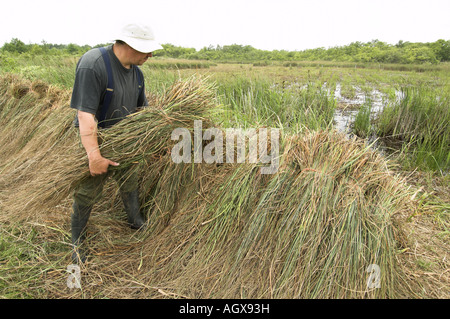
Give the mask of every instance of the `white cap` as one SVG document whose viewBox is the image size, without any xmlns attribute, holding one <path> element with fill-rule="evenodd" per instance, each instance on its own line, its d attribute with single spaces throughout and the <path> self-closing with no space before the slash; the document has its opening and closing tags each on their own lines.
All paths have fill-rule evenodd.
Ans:
<svg viewBox="0 0 450 319">
<path fill-rule="evenodd" d="M 140 52 L 145 53 L 149 53 L 163 48 L 160 44 L 156 42 L 154 34 L 152 30 L 149 26 L 141 24 L 131 23 L 133 24 L 127 24 L 119 31 L 119 35 L 113 40 L 120 40 L 126 43 L 134 49 Z"/>
</svg>

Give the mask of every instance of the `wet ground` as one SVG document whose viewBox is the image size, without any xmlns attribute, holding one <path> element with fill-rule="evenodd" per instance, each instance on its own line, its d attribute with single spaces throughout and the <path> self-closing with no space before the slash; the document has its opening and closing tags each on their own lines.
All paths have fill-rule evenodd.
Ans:
<svg viewBox="0 0 450 319">
<path fill-rule="evenodd" d="M 361 106 L 365 104 L 367 98 L 371 98 L 371 113 L 373 118 L 382 111 L 382 110 L 385 105 L 385 100 L 382 93 L 375 89 L 371 92 L 369 96 L 359 88 L 355 86 L 356 93 L 354 98 L 350 99 L 341 95 L 341 85 L 338 83 L 334 92 L 334 96 L 337 102 L 338 107 L 336 109 L 334 117 L 335 126 L 338 131 L 347 133 L 351 133 L 351 126 Z"/>
</svg>

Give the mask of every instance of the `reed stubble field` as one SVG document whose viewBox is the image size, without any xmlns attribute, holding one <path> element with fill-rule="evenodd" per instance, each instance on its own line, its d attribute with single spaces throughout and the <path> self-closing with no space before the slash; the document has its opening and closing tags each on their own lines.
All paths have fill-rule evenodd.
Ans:
<svg viewBox="0 0 450 319">
<path fill-rule="evenodd" d="M 69 105 L 75 58 L 57 62 L 36 59 L 34 63 L 1 75 L 0 84 L 1 163 L 0 168 L 0 296 L 4 298 L 448 298 L 450 289 L 449 252 L 449 117 L 448 66 L 421 72 L 374 68 L 354 68 L 342 65 L 283 65 L 221 64 L 181 69 L 143 65 L 150 107 L 124 120 L 115 129 L 105 133 L 104 152 L 140 173 L 141 202 L 150 224 L 146 230 L 138 232 L 128 229 L 116 185 L 112 181 L 107 183 L 103 198 L 95 207 L 88 227 L 89 261 L 81 269 L 81 289 L 69 289 L 67 282 L 71 252 L 70 237 L 71 189 L 86 173 L 87 166 L 72 124 L 74 114 Z M 170 157 L 172 129 L 182 126 L 192 130 L 194 120 L 200 120 L 208 127 L 231 128 L 272 127 L 281 129 L 279 170 L 273 175 L 260 175 L 259 164 L 174 164 Z M 356 110 L 347 131 L 336 130 L 336 112 L 351 108 Z M 374 264 L 380 267 L 379 287 L 369 286 L 367 268 Z M 383 109 L 374 115 L 370 110 L 373 89 L 382 93 Z M 359 90 L 366 96 L 362 104 L 343 103 L 333 94 L 339 83 L 341 96 L 354 101 Z"/>
</svg>

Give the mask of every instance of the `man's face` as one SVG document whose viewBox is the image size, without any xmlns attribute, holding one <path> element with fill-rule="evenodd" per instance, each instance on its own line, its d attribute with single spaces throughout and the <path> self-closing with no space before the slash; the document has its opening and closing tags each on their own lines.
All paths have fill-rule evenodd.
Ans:
<svg viewBox="0 0 450 319">
<path fill-rule="evenodd" d="M 130 47 L 130 60 L 131 64 L 138 65 L 140 66 L 141 65 L 145 63 L 148 59 L 148 58 L 152 57 L 152 52 L 148 53 L 143 53 L 136 50 Z"/>
</svg>

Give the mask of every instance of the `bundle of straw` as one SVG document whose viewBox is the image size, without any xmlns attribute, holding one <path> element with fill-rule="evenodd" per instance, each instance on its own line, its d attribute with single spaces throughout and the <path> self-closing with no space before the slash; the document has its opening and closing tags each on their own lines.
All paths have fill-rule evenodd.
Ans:
<svg viewBox="0 0 450 319">
<path fill-rule="evenodd" d="M 130 115 L 112 127 L 98 132 L 99 140 L 103 141 L 100 146 L 101 155 L 120 163 L 119 169 L 144 169 L 154 161 L 170 151 L 171 139 L 171 134 L 174 129 L 181 127 L 194 130 L 193 120 L 202 120 L 209 124 L 209 118 L 215 107 L 213 85 L 202 78 L 194 76 L 188 79 L 176 81 L 163 95 L 153 101 L 154 105 L 142 109 L 136 113 Z M 21 211 L 39 211 L 40 206 L 51 207 L 60 204 L 82 180 L 89 176 L 87 154 L 81 146 L 79 139 L 71 139 L 70 145 L 62 145 L 51 153 L 45 152 L 44 165 L 40 166 L 37 171 L 35 166 L 27 176 L 28 182 L 22 186 L 23 195 L 27 197 L 25 205 L 21 205 Z M 37 140 L 46 135 L 40 135 L 34 139 L 34 145 L 39 144 Z M 22 171 L 21 175 L 25 176 L 26 172 Z M 33 156 L 39 156 L 36 152 Z M 15 191 L 20 193 L 20 189 Z"/>
<path fill-rule="evenodd" d="M 288 137 L 283 154 L 283 165 L 278 173 L 272 176 L 261 175 L 256 164 L 225 165 L 206 169 L 195 177 L 198 183 L 184 189 L 190 194 L 197 192 L 198 196 L 182 198 L 179 211 L 164 234 L 147 242 L 142 250 L 150 253 L 141 257 L 152 274 L 149 285 L 164 282 L 179 294 L 197 297 L 232 298 L 239 296 L 254 298 L 395 298 L 408 293 L 403 274 L 396 265 L 395 253 L 397 232 L 392 223 L 392 217 L 411 209 L 410 196 L 404 184 L 389 173 L 384 160 L 363 143 L 333 132 L 306 132 L 301 136 Z M 380 267 L 380 288 L 369 287 L 367 268 L 374 263 Z M 168 252 L 157 256 L 152 253 L 155 249 Z M 155 274 L 153 269 L 162 264 L 166 265 Z"/>
</svg>

